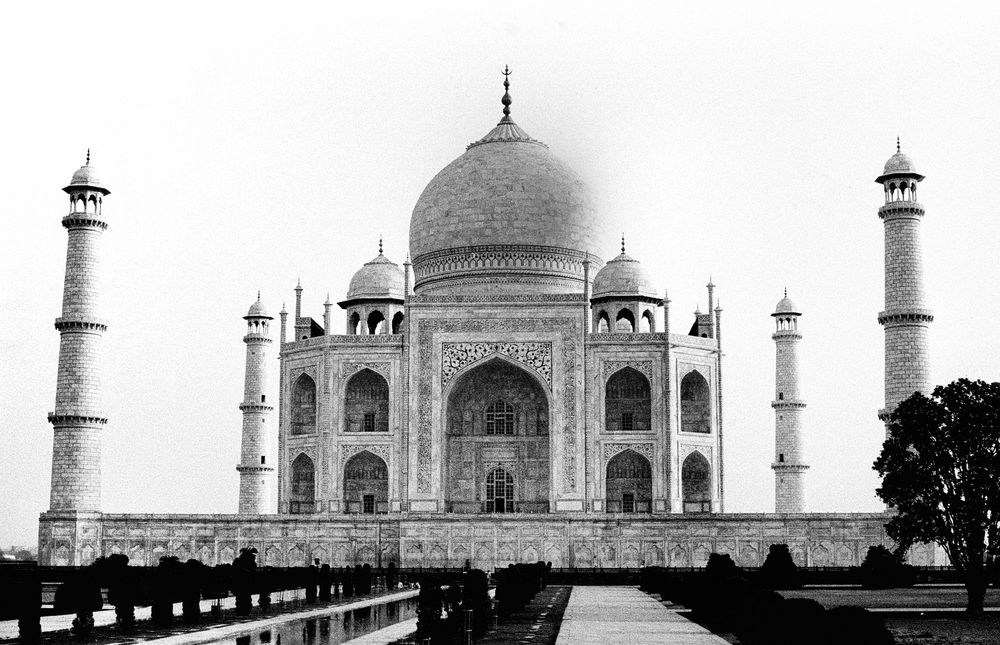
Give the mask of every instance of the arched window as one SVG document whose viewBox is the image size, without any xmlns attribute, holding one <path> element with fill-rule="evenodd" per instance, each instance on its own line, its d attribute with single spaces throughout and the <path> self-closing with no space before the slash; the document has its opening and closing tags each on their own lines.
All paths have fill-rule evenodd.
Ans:
<svg viewBox="0 0 1000 645">
<path fill-rule="evenodd" d="M 496 468 L 489 473 L 486 479 L 485 502 L 485 512 L 499 513 L 514 512 L 514 478 L 502 468 Z"/>
<path fill-rule="evenodd" d="M 350 315 L 349 320 L 349 334 L 354 335 L 360 335 L 361 331 L 361 321 L 359 313 L 355 311 Z"/>
<path fill-rule="evenodd" d="M 346 513 L 356 513 L 371 514 L 388 512 L 388 469 L 384 460 L 371 452 L 366 450 L 352 457 L 345 465 L 344 478 L 344 508 Z"/>
<path fill-rule="evenodd" d="M 367 320 L 368 333 L 374 335 L 384 333 L 385 322 L 385 318 L 381 311 L 375 310 L 370 313 Z"/>
<path fill-rule="evenodd" d="M 605 428 L 607 432 L 644 432 L 651 430 L 651 388 L 648 380 L 643 374 L 631 367 L 626 367 L 613 374 L 607 383 L 605 391 Z"/>
<path fill-rule="evenodd" d="M 315 512 L 315 470 L 313 462 L 306 454 L 300 453 L 291 466 L 291 491 L 289 505 L 289 512 L 293 514 L 303 514 Z"/>
<path fill-rule="evenodd" d="M 652 487 L 651 468 L 650 462 L 642 455 L 632 450 L 625 450 L 609 460 L 606 469 L 606 511 L 612 513 L 651 512 Z"/>
<path fill-rule="evenodd" d="M 683 511 L 687 513 L 698 513 L 711 512 L 711 477 L 710 466 L 706 458 L 700 453 L 696 451 L 691 453 L 683 462 L 681 474 L 682 481 Z"/>
<path fill-rule="evenodd" d="M 651 311 L 647 310 L 642 313 L 639 329 L 640 333 L 653 333 L 655 330 L 655 322 L 654 317 Z"/>
<path fill-rule="evenodd" d="M 402 332 L 402 327 L 404 319 L 404 315 L 401 311 L 396 313 L 393 317 L 392 321 L 391 334 L 398 334 Z"/>
<path fill-rule="evenodd" d="M 389 388 L 386 379 L 381 375 L 366 368 L 351 377 L 347 384 L 345 392 L 345 427 L 347 432 L 389 432 Z"/>
<path fill-rule="evenodd" d="M 704 377 L 697 371 L 691 371 L 681 380 L 681 430 L 685 432 L 704 433 L 711 433 L 711 411 L 710 392 L 708 384 Z"/>
<path fill-rule="evenodd" d="M 298 435 L 316 433 L 316 388 L 313 379 L 304 373 L 296 381 L 292 389 L 291 406 L 291 435 Z"/>
<path fill-rule="evenodd" d="M 628 309 L 621 309 L 616 317 L 615 332 L 632 333 L 635 329 L 635 321 L 633 313 Z"/>
<path fill-rule="evenodd" d="M 489 405 L 486 410 L 485 417 L 486 435 L 511 435 L 515 434 L 515 412 L 513 406 L 502 400 L 498 399 Z"/>
<path fill-rule="evenodd" d="M 596 330 L 596 333 L 608 333 L 610 330 L 610 320 L 607 312 L 602 310 L 599 315 L 598 318 Z"/>
</svg>

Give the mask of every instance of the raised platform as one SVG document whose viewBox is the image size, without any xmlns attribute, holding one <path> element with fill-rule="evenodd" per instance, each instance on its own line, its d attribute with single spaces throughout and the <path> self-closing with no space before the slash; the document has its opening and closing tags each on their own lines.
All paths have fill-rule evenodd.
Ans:
<svg viewBox="0 0 1000 645">
<path fill-rule="evenodd" d="M 471 560 L 472 566 L 488 570 L 514 562 L 552 561 L 554 567 L 602 568 L 703 565 L 711 552 L 729 553 L 740 566 L 759 566 L 772 543 L 787 543 L 796 562 L 804 566 L 849 566 L 861 564 L 869 546 L 891 543 L 883 528 L 887 516 L 881 513 L 733 514 L 678 515 L 611 515 L 568 513 L 521 515 L 396 514 L 385 515 L 195 515 L 48 513 L 41 514 L 39 529 L 39 564 L 59 566 L 87 564 L 100 555 L 124 552 L 135 565 L 153 566 L 165 555 L 199 559 L 207 564 L 230 563 L 242 547 L 255 546 L 262 565 L 303 566 L 317 560 L 337 566 L 356 563 L 395 564 L 404 567 L 458 567 Z M 933 547 L 914 546 L 910 561 L 922 565 L 935 565 Z"/>
</svg>

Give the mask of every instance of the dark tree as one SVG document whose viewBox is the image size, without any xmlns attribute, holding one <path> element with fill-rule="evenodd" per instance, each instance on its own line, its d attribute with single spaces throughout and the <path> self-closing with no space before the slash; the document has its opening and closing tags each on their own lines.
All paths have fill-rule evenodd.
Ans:
<svg viewBox="0 0 1000 645">
<path fill-rule="evenodd" d="M 256 561 L 257 549 L 251 548 L 241 548 L 239 556 L 233 562 L 231 587 L 235 600 L 235 606 L 236 614 L 242 616 L 250 615 L 252 610 L 252 597 L 257 569 Z"/>
<path fill-rule="evenodd" d="M 795 589 L 801 586 L 797 567 L 794 562 L 787 544 L 772 544 L 769 548 L 769 552 L 758 574 L 760 583 L 764 586 L 771 589 Z"/>
<path fill-rule="evenodd" d="M 967 612 L 974 615 L 982 614 L 986 583 L 986 562 L 997 557 L 1000 546 L 1000 444 L 1000 383 L 960 379 L 945 386 L 936 386 L 930 398 L 918 392 L 899 404 L 891 416 L 888 437 L 874 466 L 884 480 L 877 493 L 894 512 L 886 528 L 890 537 L 898 542 L 901 553 L 917 542 L 935 542 L 945 549 L 953 566 L 964 573 L 968 597 Z"/>
</svg>

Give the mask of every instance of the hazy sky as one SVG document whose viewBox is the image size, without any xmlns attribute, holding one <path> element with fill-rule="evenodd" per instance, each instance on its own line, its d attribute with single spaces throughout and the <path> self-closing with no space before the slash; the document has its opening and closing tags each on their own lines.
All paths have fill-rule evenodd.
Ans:
<svg viewBox="0 0 1000 645">
<path fill-rule="evenodd" d="M 404 260 L 411 207 L 432 176 L 500 118 L 501 68 L 511 65 L 514 120 L 587 179 L 611 231 L 625 231 L 629 254 L 642 261 L 657 287 L 671 290 L 674 329 L 687 328 L 711 273 L 724 309 L 726 505 L 732 512 L 773 510 L 773 309 L 785 285 L 803 312 L 801 348 L 810 511 L 878 510 L 872 464 L 884 434 L 875 412 L 882 406 L 882 259 L 881 188 L 874 183 L 898 136 L 926 179 L 921 188 L 927 303 L 937 314 L 930 332 L 933 380 L 938 384 L 963 376 L 998 381 L 998 218 L 992 173 L 1000 166 L 1000 21 L 994 6 L 859 3 L 678 6 L 486 4 L 335 5 L 171 3 L 157 13 L 145 3 L 24 3 L 5 7 L 0 173 L 7 183 L 7 234 L 0 237 L 0 300 L 7 330 L 1 341 L 0 545 L 36 542 L 38 513 L 48 507 L 52 431 L 45 414 L 53 408 L 65 249 L 66 185 L 88 149 L 111 194 L 105 201 L 106 407 L 103 491 L 105 511 L 230 513 L 236 510 L 246 311 L 259 289 L 275 313 L 302 277 L 305 314 L 321 320 L 325 295 L 342 300 L 352 273 L 375 255 L 380 234 L 389 259 Z M 598 252 L 613 258 L 619 241 L 614 237 Z M 277 363 L 274 359 L 271 392 L 277 396 Z M 345 327 L 338 307 L 333 328 Z"/>
</svg>

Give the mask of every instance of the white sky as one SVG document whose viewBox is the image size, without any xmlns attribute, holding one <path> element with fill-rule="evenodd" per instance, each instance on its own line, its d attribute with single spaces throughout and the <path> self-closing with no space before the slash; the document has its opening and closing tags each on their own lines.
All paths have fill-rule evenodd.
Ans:
<svg viewBox="0 0 1000 645">
<path fill-rule="evenodd" d="M 0 544 L 36 542 L 37 514 L 48 507 L 52 431 L 45 414 L 53 408 L 66 234 L 60 223 L 69 202 L 62 191 L 89 148 L 111 194 L 106 201 L 106 410 L 110 420 L 104 435 L 104 511 L 234 513 L 237 500 L 245 314 L 259 288 L 275 313 L 301 276 L 306 314 L 321 320 L 326 293 L 340 300 L 355 269 L 375 255 L 379 233 L 391 260 L 404 260 L 411 208 L 429 179 L 499 120 L 502 65 L 511 65 L 514 119 L 589 181 L 610 230 L 626 232 L 629 254 L 642 261 L 659 289 L 670 288 L 675 330 L 687 327 L 711 273 L 724 309 L 726 502 L 728 511 L 773 510 L 773 322 L 769 316 L 785 285 L 803 312 L 802 373 L 806 412 L 809 511 L 877 511 L 872 466 L 884 433 L 875 413 L 882 403 L 882 226 L 876 214 L 883 193 L 874 182 L 898 135 L 926 178 L 921 188 L 927 304 L 937 312 L 930 336 L 935 384 L 963 376 L 998 381 L 997 221 L 992 172 L 999 167 L 1000 21 L 994 6 L 886 4 L 884 9 L 843 3 L 677 6 L 487 4 L 325 5 L 170 3 L 157 12 L 144 3 L 23 4 L 4 7 L 1 176 L 7 181 L 7 234 L 0 237 L 0 307 L 8 329 L 0 341 L 0 517 Z M 612 258 L 619 242 L 612 237 L 600 252 Z M 277 395 L 276 359 L 270 391 Z"/>
</svg>

